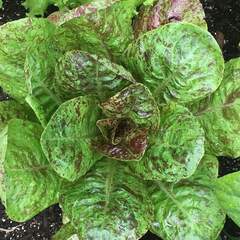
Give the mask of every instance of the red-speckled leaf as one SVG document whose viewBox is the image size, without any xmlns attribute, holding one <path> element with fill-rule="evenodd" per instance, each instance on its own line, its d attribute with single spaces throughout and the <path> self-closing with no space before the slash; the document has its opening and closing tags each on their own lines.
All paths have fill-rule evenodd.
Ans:
<svg viewBox="0 0 240 240">
<path fill-rule="evenodd" d="M 159 118 L 160 116 L 158 107 L 149 90 L 143 84 L 132 84 L 103 103 L 99 104 L 103 112 L 109 118 L 97 121 L 97 125 L 103 135 L 102 141 L 98 138 L 94 143 L 95 148 L 103 154 L 108 157 L 124 161 L 135 160 L 140 160 L 142 157 L 147 147 L 147 136 L 149 133 L 157 131 L 159 127 Z"/>
<path fill-rule="evenodd" d="M 13 119 L 8 124 L 0 133 L 0 193 L 2 201 L 6 208 L 7 215 L 13 220 L 22 222 L 28 220 L 51 205 L 58 202 L 58 196 L 61 180 L 52 169 L 49 164 L 42 151 L 40 143 L 40 137 L 43 129 L 39 124 L 30 122 L 25 120 Z"/>
<path fill-rule="evenodd" d="M 223 78 L 224 66 L 224 62 L 222 52 L 217 43 L 211 34 L 197 26 L 189 23 L 182 23 L 180 22 L 167 24 L 162 27 L 148 32 L 138 38 L 134 43 L 129 46 L 128 53 L 125 61 L 127 69 L 131 69 L 137 79 L 146 85 L 151 91 L 156 100 L 160 103 L 174 101 L 183 104 L 202 99 L 215 91 L 219 86 Z"/>
<path fill-rule="evenodd" d="M 80 49 L 88 52 L 109 58 L 113 58 L 119 62 L 119 58 L 125 50 L 129 44 L 134 38 L 132 26 L 132 18 L 136 15 L 138 6 L 145 1 L 141 0 L 126 0 L 122 1 L 118 0 L 96 0 L 67 12 L 58 12 L 49 16 L 49 20 L 60 26 L 65 37 L 71 38 L 78 33 L 77 37 L 81 47 Z M 74 29 L 71 33 L 69 29 Z"/>
<path fill-rule="evenodd" d="M 201 27 L 207 31 L 207 24 L 205 20 L 205 14 L 201 2 L 198 0 L 156 0 L 151 3 L 145 4 L 142 5 L 138 14 L 134 21 L 133 25 L 134 29 L 134 33 L 136 37 L 148 31 L 155 29 L 164 25 L 171 22 L 179 22 L 177 21 L 192 23 Z"/>
<path fill-rule="evenodd" d="M 105 58 L 99 57 L 97 55 L 77 50 L 73 51 L 66 52 L 64 56 L 60 59 L 59 59 L 55 69 L 55 88 L 58 93 L 62 99 L 68 99 L 82 95 L 93 95 L 93 97 L 96 97 L 101 100 L 105 100 L 116 93 L 132 83 L 136 82 L 135 81 L 131 74 L 121 66 L 113 63 L 109 60 Z"/>
<path fill-rule="evenodd" d="M 125 163 L 104 158 L 95 164 L 91 171 L 74 183 L 63 186 L 60 199 L 60 204 L 64 212 L 77 231 L 80 239 L 88 240 L 97 239 L 118 240 L 129 239 L 140 239 L 147 231 L 150 226 L 152 218 L 152 207 L 146 187 L 145 183 L 134 175 Z"/>
<path fill-rule="evenodd" d="M 184 181 L 171 187 L 164 186 L 164 184 L 157 181 L 156 186 L 151 194 L 153 204 L 155 208 L 155 217 L 152 226 L 152 231 L 165 240 L 206 240 L 215 240 L 218 236 L 224 225 L 225 219 L 225 214 L 218 201 L 213 191 L 206 185 Z"/>
<path fill-rule="evenodd" d="M 96 126 L 96 122 L 99 118 L 99 114 L 100 108 L 98 108 L 97 103 L 94 99 L 86 97 L 78 97 L 62 104 L 54 114 L 49 122 L 42 135 L 41 140 L 41 145 L 46 156 L 54 170 L 62 177 L 70 181 L 75 181 L 81 176 L 85 174 L 100 157 L 91 146 L 91 141 L 99 132 Z"/>
<path fill-rule="evenodd" d="M 168 182 L 177 182 L 182 179 L 190 177 L 195 171 L 204 154 L 204 132 L 197 119 L 189 111 L 189 110 L 182 106 L 173 104 L 174 105 L 167 106 L 161 109 L 160 130 L 150 137 L 149 146 L 142 160 L 138 162 L 130 163 L 133 169 L 142 177 L 147 180 L 160 180 Z"/>
<path fill-rule="evenodd" d="M 210 152 L 215 155 L 228 156 L 234 158 L 240 157 L 240 140 L 239 136 L 240 132 L 240 64 L 240 58 L 236 58 L 226 63 L 225 69 L 224 78 L 219 88 L 212 95 L 193 105 L 191 108 L 198 117 L 204 129 L 205 129 L 207 146 Z"/>
</svg>

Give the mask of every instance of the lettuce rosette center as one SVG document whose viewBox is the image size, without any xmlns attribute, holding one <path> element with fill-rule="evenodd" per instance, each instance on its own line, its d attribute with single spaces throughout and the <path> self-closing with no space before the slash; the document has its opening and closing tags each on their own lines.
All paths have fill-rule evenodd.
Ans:
<svg viewBox="0 0 240 240">
<path fill-rule="evenodd" d="M 97 125 L 103 137 L 94 141 L 94 146 L 99 152 L 108 157 L 115 159 L 124 161 L 135 160 L 141 160 L 148 145 L 148 135 L 152 132 L 158 130 L 159 126 L 159 109 L 150 91 L 143 84 L 137 83 L 139 84 L 133 84 L 125 88 L 115 95 L 99 105 L 107 119 L 97 120 Z"/>
</svg>

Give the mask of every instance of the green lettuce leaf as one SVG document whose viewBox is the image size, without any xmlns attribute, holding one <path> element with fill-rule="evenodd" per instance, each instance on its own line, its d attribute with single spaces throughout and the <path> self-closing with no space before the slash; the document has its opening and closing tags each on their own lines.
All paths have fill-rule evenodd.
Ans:
<svg viewBox="0 0 240 240">
<path fill-rule="evenodd" d="M 190 177 L 195 171 L 204 154 L 204 133 L 198 121 L 186 108 L 179 105 L 172 104 L 161 109 L 160 128 L 156 134 L 150 137 L 148 149 L 141 161 L 131 163 L 131 167 L 142 177 L 146 180 L 163 180 L 169 182 L 177 182 L 182 179 Z"/>
<path fill-rule="evenodd" d="M 12 97 L 21 102 L 23 102 L 25 97 L 27 94 L 27 88 L 25 82 L 24 70 L 24 66 L 26 51 L 28 44 L 26 40 L 27 32 L 31 29 L 32 25 L 32 20 L 25 18 L 19 20 L 10 22 L 0 26 L 0 61 L 0 86 Z"/>
<path fill-rule="evenodd" d="M 94 147 L 104 155 L 108 157 L 123 161 L 136 160 L 140 160 L 142 157 L 147 147 L 147 137 L 149 133 L 157 131 L 159 127 L 159 118 L 160 116 L 158 107 L 150 91 L 142 84 L 133 84 L 125 88 L 115 95 L 99 105 L 104 113 L 108 118 L 97 121 L 97 125 L 105 138 L 95 140 Z"/>
<path fill-rule="evenodd" d="M 221 50 L 211 34 L 197 26 L 189 23 L 170 23 L 160 28 L 150 31 L 138 38 L 134 43 L 129 46 L 125 63 L 127 69 L 130 69 L 134 72 L 135 78 L 140 80 L 152 91 L 153 95 L 159 103 L 173 101 L 184 104 L 196 100 L 201 99 L 215 91 L 219 86 L 222 80 L 224 68 L 224 62 Z"/>
<path fill-rule="evenodd" d="M 105 58 L 97 57 L 99 56 L 91 54 L 81 51 L 75 50 L 66 53 L 58 62 L 56 66 L 55 73 L 56 84 L 55 87 L 63 99 L 68 99 L 76 97 L 80 95 L 94 95 L 103 100 L 113 95 L 131 83 L 134 83 L 135 81 L 130 73 L 125 70 L 122 66 L 115 64 Z"/>
<path fill-rule="evenodd" d="M 26 54 L 25 69 L 25 73 L 26 81 L 28 89 L 28 95 L 26 99 L 27 102 L 32 108 L 44 128 L 50 119 L 50 118 L 54 112 L 62 102 L 57 96 L 54 90 L 55 65 L 56 65 L 58 58 L 62 56 L 62 49 L 59 48 L 55 37 L 57 29 L 52 23 L 45 19 L 39 19 L 37 23 L 33 23 L 33 29 L 29 32 L 27 40 L 30 43 Z"/>
<path fill-rule="evenodd" d="M 67 8 L 72 9 L 84 4 L 86 4 L 94 1 L 92 0 L 53 0 L 55 1 L 55 5 L 56 5 L 61 9 Z"/>
<path fill-rule="evenodd" d="M 125 0 L 121 1 L 117 0 L 97 0 L 67 12 L 57 12 L 49 16 L 49 19 L 57 25 L 59 25 L 64 32 L 68 31 L 68 34 L 64 33 L 65 37 L 72 39 L 77 34 L 77 38 L 81 47 L 79 49 L 87 52 L 115 60 L 115 62 L 119 62 L 121 56 L 129 44 L 134 38 L 132 26 L 132 19 L 137 13 L 137 7 L 145 0 Z M 70 33 L 69 29 L 73 30 Z"/>
<path fill-rule="evenodd" d="M 31 0 L 25 0 L 25 2 L 23 4 L 24 7 L 29 10 L 30 14 L 31 15 L 36 16 L 34 15 L 39 15 L 43 16 L 48 6 L 56 2 L 56 0 L 37 0 L 39 1 Z"/>
<path fill-rule="evenodd" d="M 13 118 L 17 118 L 22 119 L 35 121 L 34 115 L 31 111 L 31 109 L 27 108 L 26 105 L 21 104 L 18 102 L 14 100 L 10 100 L 6 101 L 0 101 L 0 129 L 4 127 L 8 122 L 10 120 Z"/>
<path fill-rule="evenodd" d="M 10 22 L 0 27 L 0 39 L 1 43 L 0 50 L 0 85 L 11 97 L 23 103 L 28 95 L 28 102 L 42 122 L 47 121 L 39 112 L 47 111 L 47 117 L 56 108 L 57 102 L 56 98 L 52 92 L 51 88 L 53 83 L 55 62 L 59 57 L 59 48 L 56 50 L 56 41 L 53 41 L 56 31 L 55 26 L 45 19 L 30 18 L 26 18 L 16 21 Z M 46 104 L 43 106 L 37 106 L 38 101 Z M 58 42 L 65 42 L 64 38 Z M 39 107 L 41 109 L 37 111 Z"/>
<path fill-rule="evenodd" d="M 240 182 L 240 172 L 237 172 L 229 174 L 217 179 L 215 186 L 215 191 L 220 204 L 221 204 L 222 208 L 226 211 L 227 215 L 239 226 L 240 226 L 240 192 L 239 188 Z"/>
<path fill-rule="evenodd" d="M 100 108 L 98 108 L 95 99 L 84 97 L 78 97 L 62 104 L 54 114 L 49 122 L 42 135 L 41 140 L 41 145 L 46 156 L 54 170 L 62 177 L 70 181 L 74 181 L 86 173 L 100 157 L 91 147 L 91 141 L 99 132 L 96 126 L 96 122 L 99 117 Z"/>
<path fill-rule="evenodd" d="M 77 231 L 73 226 L 71 223 L 66 223 L 68 224 L 63 225 L 60 229 L 52 238 L 52 240 L 80 240 L 80 239 L 76 233 Z"/>
<path fill-rule="evenodd" d="M 211 189 L 204 185 L 185 182 L 176 185 L 171 188 L 165 186 L 161 183 L 157 183 L 152 195 L 152 200 L 155 207 L 155 219 L 152 225 L 152 231 L 165 240 L 196 240 L 209 239 L 213 240 L 217 238 L 225 222 L 225 215 L 218 202 L 215 195 Z"/>
<path fill-rule="evenodd" d="M 90 2 L 93 0 L 37 0 L 39 1 L 33 0 L 25 0 L 23 4 L 24 7 L 28 10 L 29 10 L 29 14 L 32 16 L 41 15 L 39 16 L 44 16 L 44 14 L 46 11 L 48 7 L 48 6 L 53 4 L 60 8 L 62 10 L 70 8 L 71 9 L 76 7 L 82 4 L 85 4 Z"/>
<path fill-rule="evenodd" d="M 0 193 L 1 199 L 6 208 L 7 215 L 13 220 L 21 222 L 28 220 L 49 206 L 58 202 L 59 190 L 61 182 L 60 180 L 51 168 L 43 153 L 39 142 L 42 131 L 42 127 L 38 124 L 24 120 L 16 119 L 12 119 L 8 124 L 0 133 Z"/>
<path fill-rule="evenodd" d="M 193 175 L 189 178 L 186 180 L 190 181 L 190 180 L 192 181 L 204 183 L 209 184 L 209 181 L 213 180 L 211 179 L 216 179 L 218 176 L 219 163 L 217 157 L 214 156 L 207 153 L 206 153 L 202 159 L 201 160 L 196 170 Z"/>
<path fill-rule="evenodd" d="M 0 10 L 2 8 L 3 4 L 2 0 L 0 0 Z"/>
<path fill-rule="evenodd" d="M 202 125 L 205 130 L 206 138 L 209 150 L 214 154 L 220 156 L 227 156 L 235 158 L 240 156 L 240 141 L 239 137 L 240 131 L 240 83 L 240 58 L 235 58 L 226 63 L 224 78 L 220 86 L 216 92 L 207 98 L 192 106 L 191 108 L 195 115 L 197 115 Z"/>
<path fill-rule="evenodd" d="M 136 38 L 143 33 L 157 28 L 171 22 L 177 22 L 179 21 L 192 23 L 201 27 L 207 30 L 207 24 L 205 20 L 205 14 L 202 5 L 199 0 L 174 0 L 176 1 L 168 0 L 156 0 L 151 2 L 153 4 L 143 4 L 141 7 L 139 12 L 137 16 L 134 20 L 133 25 Z"/>
<path fill-rule="evenodd" d="M 139 239 L 147 232 L 152 216 L 152 211 L 151 206 L 144 182 L 139 179 L 127 168 L 126 164 L 118 161 L 114 161 L 110 159 L 105 159 L 97 162 L 93 169 L 75 183 L 64 186 L 60 199 L 60 203 L 63 210 L 77 230 L 80 239 L 90 240 L 91 239 L 112 239 L 116 240 L 129 239 Z"/>
</svg>

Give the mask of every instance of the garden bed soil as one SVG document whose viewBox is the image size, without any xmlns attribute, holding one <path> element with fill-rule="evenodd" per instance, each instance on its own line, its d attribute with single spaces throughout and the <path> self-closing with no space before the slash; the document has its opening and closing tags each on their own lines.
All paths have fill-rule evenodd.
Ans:
<svg viewBox="0 0 240 240">
<path fill-rule="evenodd" d="M 206 14 L 206 19 L 208 23 L 209 31 L 215 36 L 222 48 L 225 60 L 227 61 L 232 58 L 239 57 L 240 55 L 240 50 L 238 45 L 240 41 L 240 1 L 232 0 L 201 0 Z M 7 218 L 4 208 L 0 203 L 0 240 L 50 240 L 52 235 L 61 227 L 62 217 L 61 210 L 58 205 L 52 206 L 25 223 L 16 223 Z M 24 17 L 26 12 L 20 0 L 3 0 L 3 10 L 0 10 L 0 25 L 4 23 Z M 221 157 L 219 157 L 220 168 L 219 175 L 222 176 L 228 173 L 238 171 L 240 170 L 240 159 L 232 159 Z M 222 240 L 232 240 L 231 236 L 236 237 L 240 239 L 240 229 L 229 219 L 227 219 L 224 229 L 221 234 Z M 141 240 L 159 240 L 160 238 L 148 232 Z M 0 89 L 0 101 L 7 100 L 11 98 Z M 48 8 L 48 14 L 56 10 L 54 6 Z"/>
</svg>

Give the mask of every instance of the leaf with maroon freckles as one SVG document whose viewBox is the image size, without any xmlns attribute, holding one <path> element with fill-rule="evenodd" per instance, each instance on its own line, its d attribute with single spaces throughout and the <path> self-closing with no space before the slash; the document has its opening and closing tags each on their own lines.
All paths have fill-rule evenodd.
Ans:
<svg viewBox="0 0 240 240">
<path fill-rule="evenodd" d="M 118 160 L 125 161 L 139 161 L 143 156 L 148 144 L 148 133 L 153 133 L 157 131 L 159 127 L 159 109 L 149 89 L 142 84 L 133 84 L 127 87 L 103 103 L 99 104 L 103 112 L 108 118 L 99 120 L 96 122 L 98 127 L 103 136 L 96 139 L 92 142 L 93 147 L 99 152 L 105 156 Z"/>
<path fill-rule="evenodd" d="M 137 84 L 132 84 L 121 91 L 103 103 L 100 104 L 100 107 L 105 115 L 110 118 L 125 119 L 130 119 L 134 123 L 141 128 L 146 128 L 154 132 L 156 132 L 159 128 L 159 119 L 160 115 L 159 111 L 158 106 L 150 91 L 147 87 L 140 83 L 135 83 Z"/>
<path fill-rule="evenodd" d="M 207 25 L 204 19 L 205 17 L 204 11 L 202 6 L 199 0 L 157 0 L 151 5 L 144 5 L 141 7 L 137 17 L 136 18 L 133 23 L 134 32 L 135 38 L 146 32 L 155 29 L 164 25 L 171 22 L 176 22 L 180 21 L 192 23 L 201 27 L 207 30 Z"/>
<path fill-rule="evenodd" d="M 104 139 L 99 139 L 99 138 L 94 141 L 93 142 L 93 146 L 97 151 L 110 158 L 122 161 L 138 161 L 142 158 L 147 147 L 147 133 L 146 129 L 138 129 L 128 135 L 125 139 L 124 137 L 118 144 L 113 144 L 112 142 L 103 140 Z"/>
<path fill-rule="evenodd" d="M 113 133 L 114 132 L 115 132 L 117 127 L 119 123 L 119 120 L 115 119 L 107 118 L 109 119 L 104 119 L 98 120 L 96 124 L 100 131 L 103 137 L 107 140 L 111 139 L 111 137 Z"/>
</svg>

